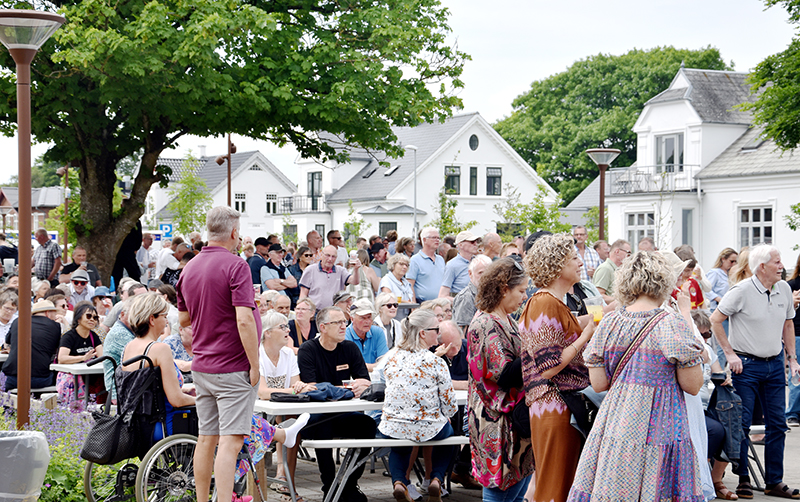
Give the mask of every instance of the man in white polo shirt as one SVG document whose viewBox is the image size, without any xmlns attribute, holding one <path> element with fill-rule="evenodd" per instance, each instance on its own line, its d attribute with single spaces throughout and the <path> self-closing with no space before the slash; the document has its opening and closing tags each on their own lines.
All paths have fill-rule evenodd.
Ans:
<svg viewBox="0 0 800 502">
<path fill-rule="evenodd" d="M 765 451 L 765 494 L 800 499 L 800 490 L 788 488 L 783 481 L 783 466 L 786 424 L 784 413 L 786 380 L 784 370 L 784 361 L 788 362 L 792 374 L 800 374 L 795 351 L 794 312 L 791 289 L 781 278 L 783 267 L 778 250 L 770 245 L 763 244 L 750 249 L 749 266 L 754 275 L 734 285 L 722 299 L 711 317 L 713 333 L 723 350 L 733 373 L 733 383 L 742 400 L 742 426 L 745 438 L 741 446 L 740 464 L 738 468 L 739 482 L 737 493 L 740 498 L 752 498 L 752 488 L 748 474 L 748 439 L 756 394 L 760 398 L 766 426 Z M 728 318 L 730 338 L 725 335 L 722 322 Z"/>
</svg>

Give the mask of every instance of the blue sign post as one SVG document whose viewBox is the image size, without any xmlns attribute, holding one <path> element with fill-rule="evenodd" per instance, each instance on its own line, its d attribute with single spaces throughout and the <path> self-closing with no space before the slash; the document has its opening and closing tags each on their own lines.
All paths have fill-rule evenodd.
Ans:
<svg viewBox="0 0 800 502">
<path fill-rule="evenodd" d="M 172 224 L 160 224 L 160 229 L 164 238 L 171 238 L 172 236 L 172 230 L 173 232 Z"/>
</svg>

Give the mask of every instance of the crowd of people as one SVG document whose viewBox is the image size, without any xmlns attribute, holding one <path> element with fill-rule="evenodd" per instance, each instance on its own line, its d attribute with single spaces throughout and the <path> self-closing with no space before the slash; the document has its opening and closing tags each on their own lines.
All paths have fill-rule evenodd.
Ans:
<svg viewBox="0 0 800 502">
<path fill-rule="evenodd" d="M 485 500 L 695 500 L 753 498 L 747 456 L 752 423 L 765 424 L 766 494 L 800 499 L 800 492 L 782 482 L 785 428 L 800 425 L 800 385 L 791 384 L 787 405 L 787 375 L 800 375 L 794 334 L 800 320 L 800 258 L 787 278 L 778 250 L 766 244 L 738 251 L 726 247 L 706 272 L 688 245 L 660 251 L 651 237 L 633 244 L 624 240 L 589 242 L 586 227 L 555 235 L 543 231 L 504 242 L 498 234 L 464 232 L 442 238 L 435 227 L 422 228 L 416 239 L 389 234 L 357 239 L 357 247 L 348 251 L 340 231 L 309 232 L 301 243 L 282 243 L 277 235 L 253 238 L 239 235 L 239 213 L 224 206 L 209 211 L 204 242 L 199 231 L 163 242 L 156 251 L 151 234 L 143 233 L 135 258 L 139 277 L 125 266 L 112 293 L 81 247 L 72 248 L 72 262 L 61 265 L 59 248 L 43 230 L 36 233 L 32 291 L 21 294 L 10 278 L 0 296 L 0 331 L 10 352 L 3 369 L 6 390 L 16 387 L 16 310 L 20 300 L 33 302 L 32 388 L 56 386 L 61 401 L 116 399 L 113 366 L 107 362 L 104 379 L 93 380 L 49 371 L 49 363 L 75 364 L 108 354 L 117 362 L 148 350 L 165 373 L 166 398 L 174 407 L 196 403 L 199 420 L 198 460 L 195 467 L 198 494 L 208 492 L 212 470 L 222 499 L 232 489 L 237 455 L 248 435 L 261 431 L 281 442 L 287 435 L 251 416 L 255 399 L 269 399 L 273 393 L 350 392 L 357 398 L 375 381 L 386 384 L 383 412 L 304 417 L 288 436 L 321 439 L 390 437 L 424 442 L 467 433 L 471 443 L 464 448 L 422 447 L 426 480 L 416 486 L 409 478 L 417 449 L 393 448 L 389 461 L 393 497 L 402 502 L 420 499 L 426 493 L 433 502 L 447 494 L 443 482 L 450 460 L 456 458 L 453 480 L 469 489 L 482 489 Z M 585 435 L 575 428 L 565 395 L 588 389 L 604 397 L 591 432 Z M 322 492 L 328 494 L 336 475 L 332 451 L 317 450 Z M 344 481 L 344 502 L 367 500 L 358 487 L 363 466 Z M 277 478 L 294 477 L 298 448 L 287 449 L 288 474 L 279 461 Z M 735 489 L 726 488 L 722 477 L 730 464 L 739 481 Z M 469 390 L 466 406 L 456 406 L 454 390 Z M 193 381 L 196 396 L 181 391 L 186 381 Z M 271 488 L 288 494 L 284 483 Z M 274 424 L 294 417 L 271 417 Z"/>
</svg>

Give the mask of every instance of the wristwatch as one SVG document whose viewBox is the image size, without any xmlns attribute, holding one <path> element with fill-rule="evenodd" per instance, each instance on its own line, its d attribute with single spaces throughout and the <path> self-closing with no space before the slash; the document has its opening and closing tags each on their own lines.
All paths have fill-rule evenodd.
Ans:
<svg viewBox="0 0 800 502">
<path fill-rule="evenodd" d="M 279 281 L 282 286 L 284 283 L 284 279 L 280 279 L 280 281 Z"/>
<path fill-rule="evenodd" d="M 789 354 L 785 357 L 790 361 L 793 360 L 797 360 L 797 356 L 795 355 Z"/>
</svg>

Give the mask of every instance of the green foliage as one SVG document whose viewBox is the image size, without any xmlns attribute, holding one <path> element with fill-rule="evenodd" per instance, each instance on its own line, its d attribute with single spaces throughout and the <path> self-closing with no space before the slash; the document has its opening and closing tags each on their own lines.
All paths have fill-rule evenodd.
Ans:
<svg viewBox="0 0 800 502">
<path fill-rule="evenodd" d="M 50 453 L 51 457 L 41 495 L 38 500 L 42 502 L 86 502 L 83 486 L 83 474 L 85 463 L 75 451 L 63 444 L 50 445 Z"/>
<path fill-rule="evenodd" d="M 599 210 L 598 206 L 593 206 L 582 215 L 588 236 L 586 242 L 593 243 L 599 240 Z M 606 213 L 604 217 L 604 226 L 607 233 L 608 227 L 608 214 Z"/>
<path fill-rule="evenodd" d="M 440 235 L 443 237 L 447 235 L 457 235 L 459 232 L 468 230 L 478 224 L 478 221 L 472 220 L 461 224 L 457 219 L 456 214 L 456 208 L 458 205 L 458 201 L 447 194 L 443 186 L 438 193 L 438 204 L 432 206 L 436 218 L 428 225 L 438 228 Z"/>
<path fill-rule="evenodd" d="M 754 68 L 748 79 L 755 95 L 755 100 L 741 105 L 741 109 L 753 112 L 753 124 L 763 128 L 762 137 L 773 140 L 779 148 L 785 151 L 790 150 L 800 145 L 800 39 L 796 35 L 784 51 L 767 57 Z M 782 5 L 790 15 L 790 22 L 800 25 L 800 0 L 764 0 L 767 7 Z"/>
<path fill-rule="evenodd" d="M 290 213 L 284 213 L 282 220 L 282 228 L 281 241 L 284 245 L 290 242 L 297 243 L 297 232 L 291 233 L 286 232 L 287 229 L 292 227 L 293 225 L 296 230 L 295 222 Z"/>
<path fill-rule="evenodd" d="M 187 235 L 204 227 L 207 212 L 212 208 L 213 200 L 204 181 L 197 173 L 193 167 L 196 160 L 190 155 L 184 162 L 184 169 L 178 184 L 170 188 L 167 196 L 171 199 L 166 209 L 173 214 L 173 226 L 175 234 Z"/>
<path fill-rule="evenodd" d="M 347 248 L 355 248 L 357 239 L 365 232 L 369 229 L 371 225 L 366 223 L 364 220 L 357 215 L 353 206 L 352 200 L 348 200 L 348 213 L 349 219 L 344 224 L 344 237 L 348 245 Z"/>
<path fill-rule="evenodd" d="M 79 243 L 102 242 L 91 259 L 108 279 L 118 246 L 143 213 L 146 196 L 152 184 L 164 182 L 168 169 L 156 161 L 165 149 L 174 148 L 183 135 L 207 136 L 233 133 L 295 146 L 305 158 L 348 158 L 347 152 L 323 141 L 315 132 L 324 131 L 349 144 L 398 156 L 402 154 L 391 128 L 442 120 L 462 103 L 454 93 L 464 85 L 460 78 L 467 55 L 448 44 L 448 11 L 436 0 L 350 0 L 343 2 L 248 0 L 154 0 L 145 2 L 93 0 L 68 0 L 38 3 L 55 9 L 69 20 L 41 48 L 32 64 L 32 132 L 37 141 L 53 143 L 45 158 L 79 167 L 83 202 L 81 224 L 76 227 Z M 0 128 L 0 132 L 11 134 L 16 125 L 14 63 L 7 50 L 0 55 Z M 141 151 L 141 161 L 130 197 L 116 213 L 112 202 L 118 162 Z"/>
<path fill-rule="evenodd" d="M 599 54 L 576 62 L 563 72 L 532 83 L 531 89 L 514 100 L 512 115 L 495 123 L 495 128 L 528 163 L 563 197 L 564 203 L 570 203 L 598 174 L 597 167 L 585 153 L 585 149 L 600 147 L 619 148 L 622 152 L 613 165 L 621 167 L 632 165 L 636 158 L 636 136 L 632 128 L 646 101 L 667 88 L 683 61 L 688 68 L 724 70 L 731 69 L 722 59 L 717 49 L 710 47 L 699 50 L 681 50 L 670 47 L 658 47 L 650 50 L 635 49 L 620 56 Z"/>
<path fill-rule="evenodd" d="M 68 172 L 70 192 L 68 207 L 67 227 L 68 231 L 68 241 L 71 246 L 77 245 L 77 234 L 76 229 L 81 223 L 81 193 L 77 170 L 71 168 Z M 58 231 L 60 235 L 59 244 L 63 246 L 64 217 L 65 207 L 63 203 L 52 210 L 45 222 L 47 230 L 54 230 Z"/>
<path fill-rule="evenodd" d="M 790 214 L 784 216 L 787 225 L 791 230 L 796 231 L 800 228 L 800 203 L 797 203 L 790 206 L 791 212 Z M 796 250 L 800 249 L 800 245 L 795 245 L 792 249 Z"/>
<path fill-rule="evenodd" d="M 39 156 L 34 162 L 31 168 L 31 184 L 32 188 L 47 187 L 57 186 L 63 183 L 61 178 L 56 174 L 56 170 L 61 166 L 60 163 L 44 160 L 44 156 Z M 18 187 L 18 175 L 16 174 L 11 176 L 10 180 L 2 184 L 5 186 L 14 187 Z"/>
<path fill-rule="evenodd" d="M 507 184 L 505 188 L 508 200 L 494 204 L 495 213 L 502 219 L 502 223 L 516 223 L 521 225 L 523 232 L 529 234 L 539 230 L 546 230 L 556 233 L 570 231 L 571 225 L 561 222 L 562 215 L 559 209 L 561 202 L 561 198 L 558 194 L 555 201 L 551 204 L 546 203 L 545 199 L 549 194 L 544 185 L 537 185 L 536 193 L 530 203 L 521 202 L 521 196 L 515 187 Z M 503 236 L 504 240 L 508 240 L 508 236 Z"/>
</svg>

